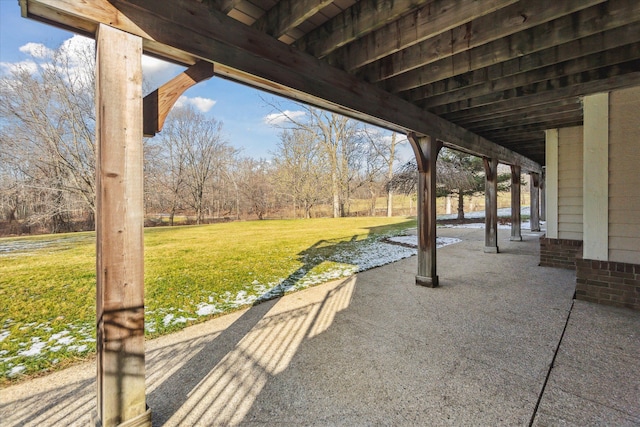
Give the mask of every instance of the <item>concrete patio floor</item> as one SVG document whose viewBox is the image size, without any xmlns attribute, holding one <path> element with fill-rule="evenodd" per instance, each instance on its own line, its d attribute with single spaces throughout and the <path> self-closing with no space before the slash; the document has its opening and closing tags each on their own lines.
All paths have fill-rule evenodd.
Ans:
<svg viewBox="0 0 640 427">
<path fill-rule="evenodd" d="M 311 288 L 147 342 L 147 402 L 153 413 L 153 426 L 272 425 L 619 425 L 640 425 L 640 313 L 573 300 L 575 272 L 538 266 L 538 233 L 523 232 L 524 242 L 510 242 L 506 231 L 500 231 L 500 254 L 483 254 L 483 230 L 438 228 L 438 236 L 460 237 L 462 242 L 438 250 L 439 289 L 415 286 L 416 257 L 364 272 L 352 278 Z M 88 425 L 95 402 L 95 363 L 88 363 L 0 390 L 0 426 Z"/>
</svg>

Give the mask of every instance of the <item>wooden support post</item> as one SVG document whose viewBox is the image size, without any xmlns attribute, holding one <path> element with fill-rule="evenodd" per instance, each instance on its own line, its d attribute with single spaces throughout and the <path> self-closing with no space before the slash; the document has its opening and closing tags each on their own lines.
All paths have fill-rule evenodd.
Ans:
<svg viewBox="0 0 640 427">
<path fill-rule="evenodd" d="M 145 137 L 152 137 L 162 130 L 166 117 L 175 103 L 184 92 L 195 84 L 208 79 L 214 75 L 214 64 L 206 61 L 198 61 L 182 73 L 160 87 L 153 92 L 144 97 L 143 104 L 144 123 L 143 130 Z"/>
<path fill-rule="evenodd" d="M 106 427 L 117 426 L 151 426 L 151 413 L 146 409 L 145 392 L 143 233 L 143 160 L 142 131 L 142 71 L 141 66 L 142 42 L 141 38 L 102 24 L 97 29 L 96 74 L 96 135 L 97 159 L 96 163 L 97 199 L 96 229 L 97 233 L 97 410 L 94 424 Z"/>
<path fill-rule="evenodd" d="M 531 231 L 540 231 L 540 218 L 539 214 L 540 210 L 539 204 L 540 184 L 540 174 L 531 172 L 530 177 L 531 178 L 530 185 L 530 217 Z"/>
<path fill-rule="evenodd" d="M 484 253 L 498 253 L 499 251 L 497 240 L 497 170 L 498 162 L 497 158 L 483 158 L 485 173 L 485 242 Z"/>
<path fill-rule="evenodd" d="M 408 137 L 417 159 L 418 171 L 418 270 L 415 284 L 428 287 L 438 287 L 438 277 L 436 273 L 436 171 L 436 162 L 439 151 L 442 146 L 442 142 L 433 140 L 429 137 L 419 137 L 412 133 Z"/>
<path fill-rule="evenodd" d="M 539 219 L 542 221 L 546 221 L 546 167 L 542 167 L 542 171 L 540 181 L 540 210 Z"/>
<path fill-rule="evenodd" d="M 511 165 L 511 234 L 510 241 L 522 241 L 521 228 L 521 167 L 516 165 Z"/>
</svg>

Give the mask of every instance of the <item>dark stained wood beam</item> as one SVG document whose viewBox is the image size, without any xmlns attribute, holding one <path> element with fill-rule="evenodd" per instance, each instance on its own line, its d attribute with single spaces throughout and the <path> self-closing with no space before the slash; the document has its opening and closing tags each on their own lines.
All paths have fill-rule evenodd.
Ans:
<svg viewBox="0 0 640 427">
<path fill-rule="evenodd" d="M 445 115 L 443 117 L 456 123 L 465 123 L 465 127 L 469 126 L 474 123 L 492 120 L 501 120 L 510 121 L 514 115 L 524 115 L 528 117 L 538 116 L 548 109 L 567 107 L 573 107 L 582 109 L 582 103 L 579 94 L 574 96 L 560 99 L 550 99 L 544 102 L 534 103 L 536 105 L 515 105 L 510 109 L 502 109 L 498 111 L 494 111 L 491 106 L 480 107 L 472 110 L 467 110 L 463 113 L 457 112 Z"/>
<path fill-rule="evenodd" d="M 550 82 L 550 86 L 555 87 L 555 82 L 561 80 L 576 81 L 578 76 L 582 77 L 584 73 L 640 59 L 640 43 L 635 43 L 570 60 L 499 79 L 490 81 L 484 84 L 472 86 L 464 89 L 433 96 L 422 101 L 421 105 L 425 108 L 430 108 L 468 99 L 486 97 L 496 93 L 515 89 L 542 82 Z"/>
<path fill-rule="evenodd" d="M 496 138 L 502 138 L 506 135 L 512 135 L 512 136 L 529 134 L 555 128 L 563 127 L 576 126 L 582 123 L 582 117 L 572 117 L 570 118 L 546 121 L 542 123 L 537 123 L 524 125 L 506 126 L 504 128 L 492 130 L 491 134 L 496 136 Z M 487 131 L 478 131 L 479 135 L 484 133 Z"/>
<path fill-rule="evenodd" d="M 418 87 L 502 62 L 601 32 L 627 25 L 640 20 L 640 2 L 633 0 L 609 0 L 609 2 L 580 11 L 474 48 L 418 67 L 390 78 L 384 77 L 383 87 L 393 93 L 405 91 Z M 370 81 L 376 80 L 357 72 L 358 76 Z"/>
<path fill-rule="evenodd" d="M 196 0 L 208 4 L 214 7 L 219 11 L 226 15 L 239 4 L 243 0 Z"/>
<path fill-rule="evenodd" d="M 161 57 L 170 57 L 175 54 L 188 55 L 216 63 L 217 74 L 289 97 L 397 131 L 414 132 L 444 141 L 448 145 L 473 154 L 495 157 L 505 164 L 520 164 L 524 170 L 540 170 L 539 164 L 489 141 L 374 86 L 360 81 L 352 76 L 252 28 L 246 26 L 200 3 L 184 0 L 169 1 L 139 0 L 87 0 L 83 5 L 71 0 L 23 0 L 28 16 L 87 29 L 103 22 L 144 38 L 147 50 Z"/>
<path fill-rule="evenodd" d="M 317 13 L 332 2 L 334 0 L 280 0 L 274 7 L 269 10 L 253 24 L 253 27 L 276 38 L 279 38 L 290 30 L 296 27 Z"/>
<path fill-rule="evenodd" d="M 468 43 L 474 43 L 478 30 L 471 26 L 473 20 L 496 11 L 508 11 L 506 22 L 514 20 L 524 21 L 522 9 L 517 0 L 437 0 L 421 7 L 374 32 L 369 33 L 327 56 L 325 60 L 350 72 L 365 65 L 385 57 L 394 52 L 400 52 L 391 56 L 389 61 L 383 60 L 384 66 L 392 65 L 404 57 L 404 52 L 423 52 L 423 44 L 412 50 L 411 47 L 425 40 L 438 40 L 428 46 L 433 46 L 432 51 L 447 51 L 456 50 L 463 46 L 468 49 Z M 508 25 L 513 32 L 518 29 L 518 25 Z M 588 0 L 592 2 L 604 0 Z"/>
<path fill-rule="evenodd" d="M 503 119 L 497 119 L 474 124 L 470 125 L 466 124 L 465 127 L 470 129 L 475 133 L 482 134 L 507 127 L 511 128 L 513 123 L 517 123 L 517 126 L 536 125 L 536 124 L 543 125 L 546 123 L 559 123 L 581 121 L 582 119 L 582 108 L 559 113 L 550 113 L 545 110 L 540 112 L 541 114 L 533 117 L 521 119 L 516 119 L 510 118 L 507 122 Z"/>
<path fill-rule="evenodd" d="M 319 58 L 323 57 L 334 50 L 368 33 L 394 21 L 409 10 L 418 6 L 432 3 L 436 0 L 398 0 L 394 1 L 382 0 L 362 0 L 300 39 L 296 43 L 297 48 Z"/>
<path fill-rule="evenodd" d="M 466 90 L 474 91 L 481 86 L 491 86 L 492 90 L 504 90 L 548 78 L 553 77 L 554 65 L 558 71 L 554 76 L 565 75 L 632 59 L 627 52 L 619 52 L 621 60 L 613 59 L 614 55 L 606 51 L 624 46 L 631 51 L 640 49 L 637 44 L 640 40 L 640 21 L 633 24 L 596 34 L 503 62 L 446 79 L 405 92 L 399 94 L 412 102 L 445 94 L 451 94 L 454 98 L 457 91 Z M 539 70 L 544 67 L 550 75 L 544 76 L 542 72 L 532 76 L 528 82 L 521 77 L 514 77 L 535 70 Z M 595 54 L 603 54 L 608 63 L 600 63 L 600 57 Z M 584 59 L 587 55 L 591 58 L 590 62 Z M 521 82 L 515 85 L 516 80 Z"/>
<path fill-rule="evenodd" d="M 540 103 L 572 96 L 593 94 L 601 91 L 632 86 L 637 84 L 640 73 L 640 60 L 635 60 L 559 78 L 531 84 L 462 101 L 454 102 L 431 109 L 431 111 L 438 115 L 490 105 L 492 110 L 496 112 L 502 109 L 509 109 L 516 105 L 524 105 L 533 106 Z"/>
</svg>

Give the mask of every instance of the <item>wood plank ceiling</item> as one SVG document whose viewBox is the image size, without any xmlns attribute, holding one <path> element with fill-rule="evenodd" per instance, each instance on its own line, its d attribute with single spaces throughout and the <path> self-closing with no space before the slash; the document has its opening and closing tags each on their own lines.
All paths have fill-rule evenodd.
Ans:
<svg viewBox="0 0 640 427">
<path fill-rule="evenodd" d="M 544 165 L 544 130 L 583 124 L 581 96 L 640 84 L 640 0 L 557 0 L 553 2 L 536 0 L 239 0 L 201 0 L 207 6 L 350 74 L 358 79 L 372 84 L 487 139 Z"/>
</svg>

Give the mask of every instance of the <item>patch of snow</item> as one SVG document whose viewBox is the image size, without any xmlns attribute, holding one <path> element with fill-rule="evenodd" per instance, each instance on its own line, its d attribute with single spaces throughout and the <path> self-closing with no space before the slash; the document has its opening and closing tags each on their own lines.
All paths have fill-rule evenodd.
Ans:
<svg viewBox="0 0 640 427">
<path fill-rule="evenodd" d="M 168 326 L 171 322 L 174 317 L 174 315 L 172 314 L 168 314 L 163 318 L 163 322 L 164 326 Z"/>
<path fill-rule="evenodd" d="M 4 341 L 6 338 L 10 336 L 10 332 L 8 331 L 2 331 L 4 332 L 0 332 L 0 342 Z"/>
<path fill-rule="evenodd" d="M 12 368 L 7 375 L 9 377 L 14 377 L 23 372 L 26 368 L 24 365 L 17 365 Z"/>
<path fill-rule="evenodd" d="M 46 344 L 45 342 L 35 341 L 34 341 L 31 347 L 27 350 L 25 350 L 18 352 L 18 355 L 24 356 L 31 357 L 39 355 L 42 351 Z"/>
<path fill-rule="evenodd" d="M 214 304 L 199 304 L 196 313 L 199 316 L 205 316 L 213 314 L 219 313 L 223 310 L 218 309 Z"/>
<path fill-rule="evenodd" d="M 88 351 L 88 346 L 86 345 L 73 345 L 75 346 L 70 346 L 66 349 L 69 351 L 71 351 L 81 353 Z"/>
<path fill-rule="evenodd" d="M 392 237 L 388 239 L 390 241 L 413 246 L 417 247 L 417 235 L 411 235 L 409 236 L 398 236 Z M 441 248 L 445 246 L 457 243 L 461 241 L 461 239 L 448 237 L 436 237 L 436 247 Z"/>
<path fill-rule="evenodd" d="M 63 345 L 67 346 L 71 344 L 75 339 L 74 337 L 66 336 L 57 340 L 57 342 L 59 345 Z"/>
</svg>

